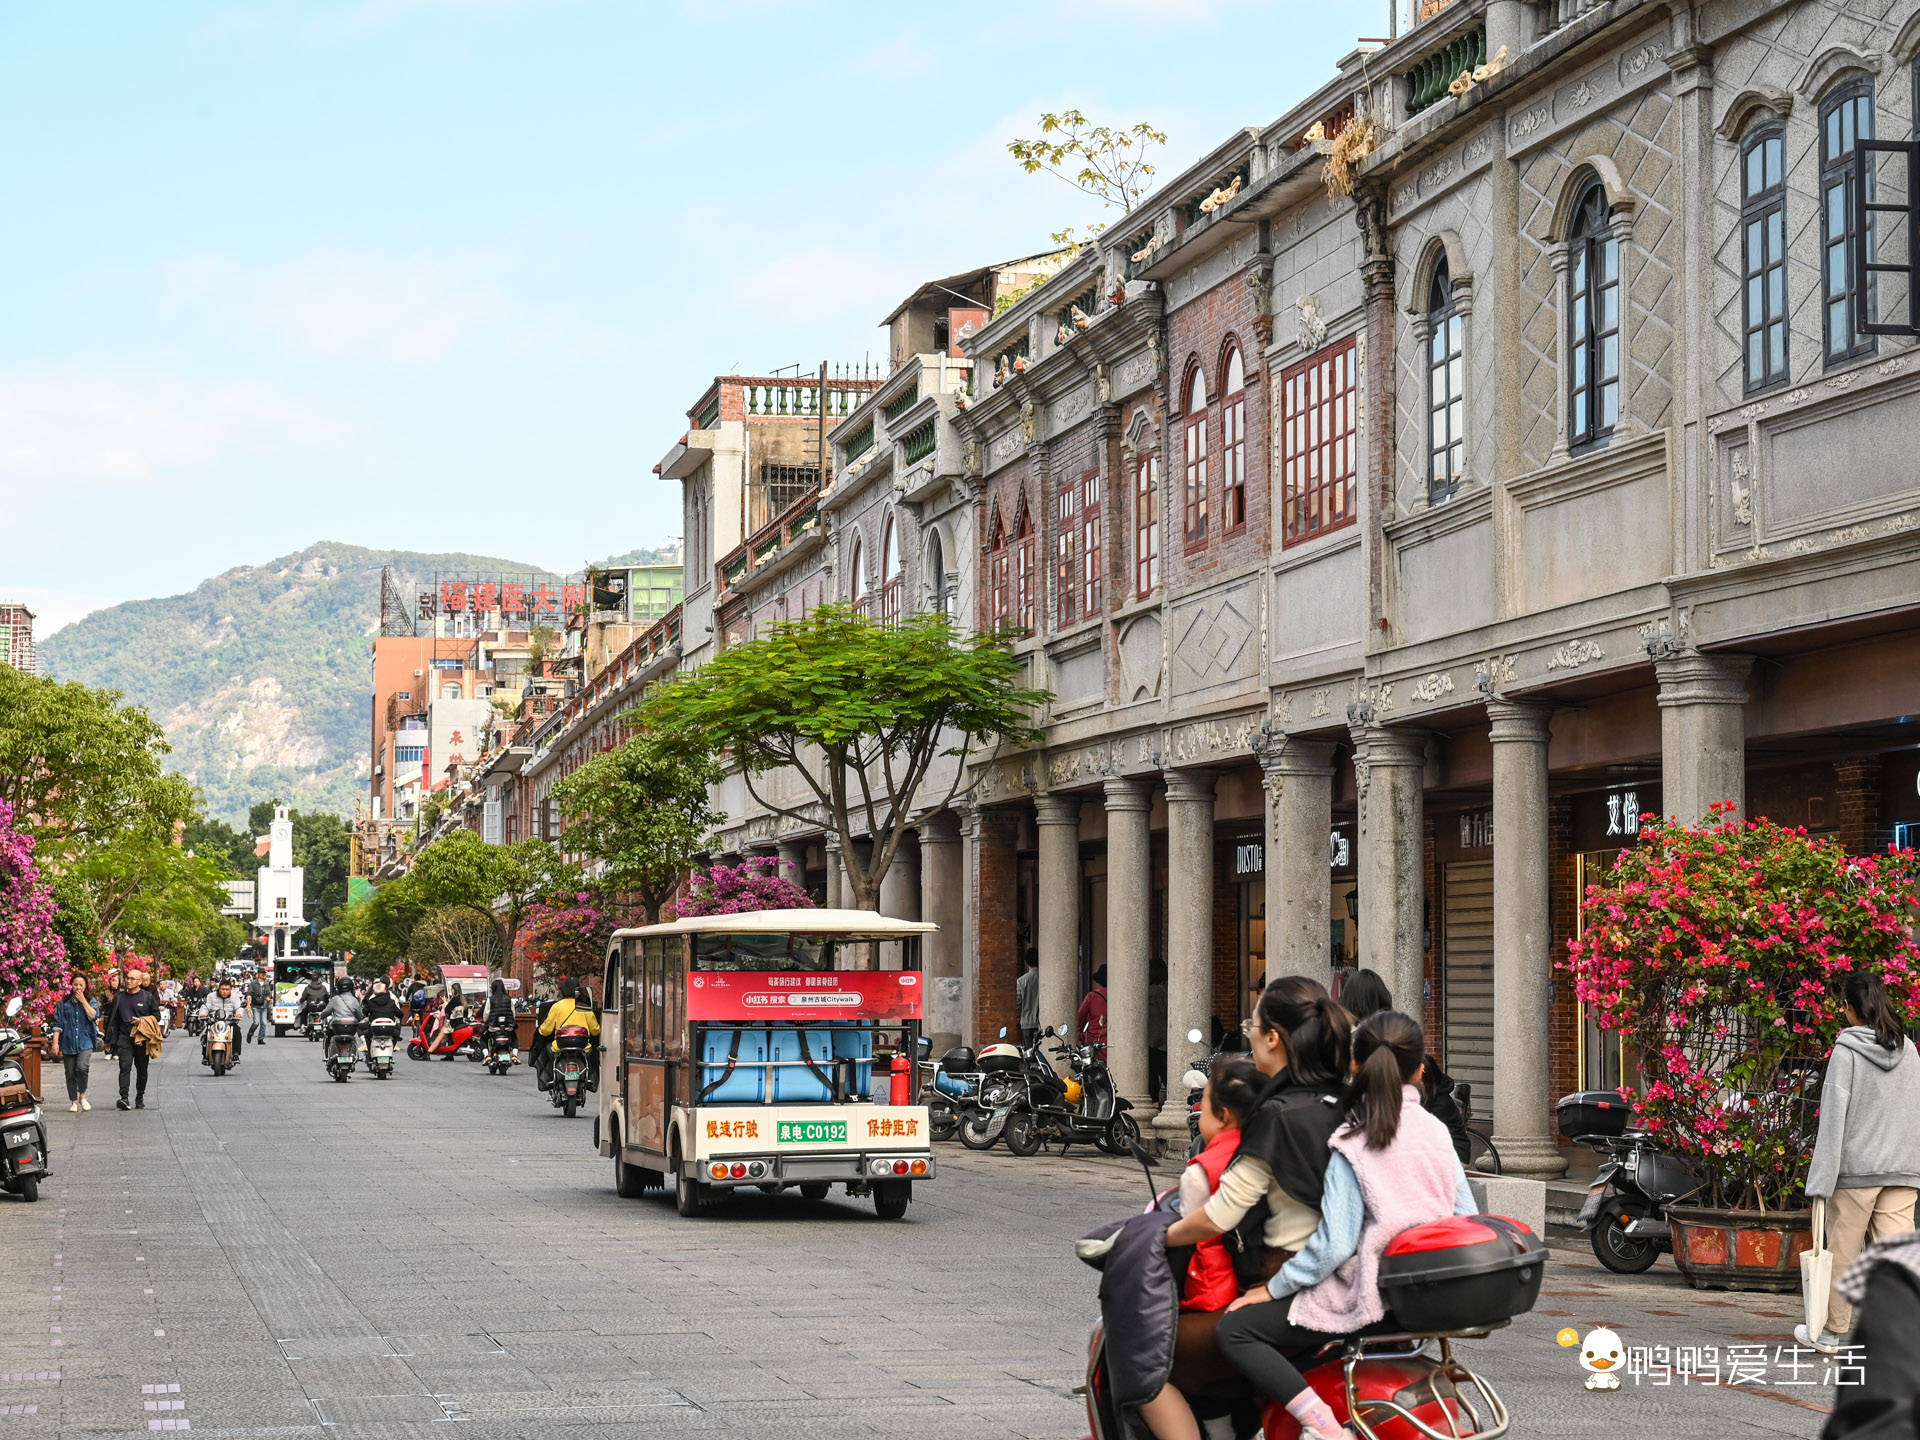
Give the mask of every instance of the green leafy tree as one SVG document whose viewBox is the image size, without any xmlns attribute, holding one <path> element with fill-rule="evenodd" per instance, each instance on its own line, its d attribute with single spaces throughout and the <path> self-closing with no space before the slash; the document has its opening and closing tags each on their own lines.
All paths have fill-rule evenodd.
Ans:
<svg viewBox="0 0 1920 1440">
<path fill-rule="evenodd" d="M 1146 158 L 1167 141 L 1166 134 L 1145 121 L 1117 127 L 1093 124 L 1081 111 L 1071 109 L 1061 113 L 1045 113 L 1039 118 L 1040 134 L 1036 139 L 1014 139 L 1007 150 L 1028 174 L 1045 171 L 1106 206 L 1126 213 L 1144 194 L 1157 168 Z M 1071 226 L 1053 236 L 1058 243 L 1077 245 Z M 1091 233 L 1098 234 L 1105 226 L 1095 224 Z"/>
<path fill-rule="evenodd" d="M 221 864 L 230 878 L 252 879 L 261 863 L 255 853 L 256 840 L 253 834 L 238 830 L 221 819 L 199 815 L 188 821 L 182 835 L 182 843 L 196 854 L 208 857 Z"/>
<path fill-rule="evenodd" d="M 962 636 L 945 616 L 921 613 L 892 624 L 866 618 L 846 606 L 822 605 L 800 620 L 776 625 L 766 637 L 728 647 L 699 669 L 651 693 L 637 712 L 663 745 L 694 755 L 730 756 L 754 798 L 769 811 L 826 827 L 839 838 L 844 875 L 859 908 L 875 909 L 881 883 L 916 811 L 943 808 L 966 782 L 968 760 L 983 747 L 1037 740 L 1029 713 L 1048 693 L 1024 687 L 1020 665 L 993 635 Z M 753 786 L 756 775 L 791 769 L 817 802 L 811 810 L 771 802 Z M 920 792 L 934 764 L 943 754 L 955 758 L 952 781 L 929 805 Z M 855 838 L 871 839 L 871 853 L 862 858 Z"/>
<path fill-rule="evenodd" d="M 382 974 L 388 965 L 411 957 L 414 932 L 431 912 L 421 900 L 410 875 L 380 884 L 370 898 L 342 909 L 337 919 L 320 933 L 321 948 L 332 953 L 353 952 L 348 966 L 354 974 Z"/>
<path fill-rule="evenodd" d="M 498 932 L 502 954 L 514 956 L 520 929 L 532 907 L 556 895 L 575 893 L 581 886 L 580 868 L 565 859 L 549 841 L 533 838 L 505 846 L 489 845 L 472 831 L 458 830 L 428 845 L 416 858 L 408 877 L 418 902 L 428 911 L 462 910 L 485 918 Z"/>
<path fill-rule="evenodd" d="M 667 745 L 644 729 L 621 746 L 594 756 L 553 788 L 565 823 L 565 845 L 569 852 L 588 855 L 602 863 L 595 880 L 604 891 L 629 893 L 642 905 L 646 923 L 657 923 L 662 906 L 673 897 L 683 874 L 710 844 L 714 831 L 724 818 L 709 806 L 709 787 L 720 779 L 720 769 L 708 753 Z"/>
<path fill-rule="evenodd" d="M 40 864 L 56 869 L 83 849 L 116 841 L 129 818 L 155 806 L 177 810 L 178 782 L 162 774 L 162 757 L 169 751 L 162 728 L 141 708 L 120 704 L 121 693 L 27 675 L 0 663 L 0 799 L 10 803 L 19 824 L 36 835 Z"/>
</svg>

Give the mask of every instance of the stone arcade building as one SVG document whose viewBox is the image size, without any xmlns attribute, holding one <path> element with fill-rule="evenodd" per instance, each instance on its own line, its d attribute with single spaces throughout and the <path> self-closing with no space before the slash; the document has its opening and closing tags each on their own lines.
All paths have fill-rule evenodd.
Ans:
<svg viewBox="0 0 1920 1440">
<path fill-rule="evenodd" d="M 1920 359 L 1911 340 L 1862 328 L 1908 309 L 1902 276 L 1882 275 L 1873 296 L 1849 282 L 1851 154 L 1858 137 L 1913 138 L 1920 4 L 1455 0 L 1385 47 L 1348 58 L 1333 81 L 1268 127 L 1237 133 L 972 336 L 973 395 L 940 407 L 942 555 L 967 581 L 901 579 L 914 603 L 960 603 L 978 624 L 1011 626 L 1033 682 L 1053 692 L 1043 746 L 988 767 L 955 815 L 927 816 L 915 903 L 961 918 L 938 963 L 953 1007 L 941 1028 L 983 1041 L 1014 1021 L 1013 976 L 1023 950 L 1038 954 L 1043 1024 L 1067 1025 L 1095 967 L 1108 971 L 1111 1058 L 1121 1090 L 1146 1105 L 1153 1069 L 1189 1055 L 1185 1034 L 1238 1024 L 1260 976 L 1371 965 L 1428 1030 L 1515 1174 L 1554 1175 L 1565 1166 L 1549 1129 L 1555 1094 L 1621 1079 L 1619 1040 L 1589 1027 L 1556 960 L 1575 931 L 1581 890 L 1654 812 L 1696 820 L 1718 802 L 1878 849 L 1919 823 L 1920 597 Z M 733 804 L 741 849 L 774 837 Z M 894 376 L 863 410 L 884 409 L 906 383 Z M 1159 1123 L 1185 1129 L 1177 1095 Z"/>
</svg>

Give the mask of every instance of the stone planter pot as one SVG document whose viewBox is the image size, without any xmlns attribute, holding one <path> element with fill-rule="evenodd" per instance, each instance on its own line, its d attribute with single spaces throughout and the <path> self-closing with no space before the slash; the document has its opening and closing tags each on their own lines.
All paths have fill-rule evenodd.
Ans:
<svg viewBox="0 0 1920 1440">
<path fill-rule="evenodd" d="M 1693 1288 L 1776 1293 L 1797 1292 L 1800 1288 L 1798 1255 L 1811 1248 L 1811 1210 L 1760 1212 L 1673 1205 L 1668 1211 L 1676 1265 Z"/>
<path fill-rule="evenodd" d="M 46 1043 L 44 1039 L 36 1037 L 27 1040 L 19 1059 L 22 1067 L 24 1085 L 36 1095 L 42 1095 L 42 1051 Z"/>
<path fill-rule="evenodd" d="M 518 1047 L 522 1052 L 530 1052 L 534 1042 L 537 1028 L 537 1017 L 532 1014 L 516 1016 L 516 1039 Z"/>
</svg>

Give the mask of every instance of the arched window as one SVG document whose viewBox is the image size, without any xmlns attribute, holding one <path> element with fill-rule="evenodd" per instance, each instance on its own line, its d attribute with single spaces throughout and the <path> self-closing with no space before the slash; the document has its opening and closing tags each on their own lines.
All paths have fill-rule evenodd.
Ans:
<svg viewBox="0 0 1920 1440">
<path fill-rule="evenodd" d="M 860 536 L 856 533 L 851 551 L 851 566 L 849 582 L 850 599 L 856 611 L 864 613 L 869 597 L 869 592 L 864 562 L 863 547 Z"/>
<path fill-rule="evenodd" d="M 1231 532 L 1243 526 L 1247 519 L 1246 467 L 1245 384 L 1241 354 L 1236 344 L 1229 348 L 1224 369 L 1222 411 L 1223 435 L 1223 532 Z"/>
<path fill-rule="evenodd" d="M 924 550 L 924 576 L 925 608 L 933 613 L 951 617 L 952 611 L 944 561 L 944 548 L 939 530 L 935 528 L 928 528 Z"/>
<path fill-rule="evenodd" d="M 1784 127 L 1776 123 L 1758 128 L 1744 143 L 1742 159 L 1742 244 L 1745 392 L 1750 394 L 1788 379 L 1788 341 L 1784 166 Z"/>
<path fill-rule="evenodd" d="M 1207 532 L 1207 483 L 1206 468 L 1208 400 L 1203 372 L 1196 363 L 1190 374 L 1186 395 L 1184 435 L 1184 539 L 1191 546 L 1205 540 Z"/>
<path fill-rule="evenodd" d="M 1575 448 L 1599 444 L 1611 433 L 1618 419 L 1620 364 L 1619 342 L 1620 270 L 1619 242 L 1613 232 L 1611 211 L 1602 183 L 1591 179 L 1576 205 L 1569 235 L 1568 326 L 1568 443 Z"/>
<path fill-rule="evenodd" d="M 1464 320 L 1457 307 L 1448 262 L 1443 254 L 1435 264 L 1428 297 L 1429 425 L 1430 463 L 1428 497 L 1430 504 L 1439 504 L 1455 494 L 1462 479 L 1464 464 L 1464 379 L 1463 340 Z"/>
<path fill-rule="evenodd" d="M 1134 519 L 1136 539 L 1136 595 L 1146 599 L 1158 585 L 1160 577 L 1160 532 L 1158 512 L 1157 449 L 1148 445 L 1136 454 L 1134 460 Z"/>
<path fill-rule="evenodd" d="M 1820 113 L 1821 137 L 1821 205 L 1823 221 L 1824 347 L 1828 366 L 1874 352 L 1876 341 L 1861 328 L 1873 315 L 1871 276 L 1856 286 L 1853 269 L 1855 234 L 1853 163 L 1857 142 L 1873 137 L 1873 102 L 1870 82 L 1863 77 L 1836 87 L 1822 102 Z M 1872 260 L 1873 238 L 1870 229 L 1866 237 L 1867 259 Z"/>
<path fill-rule="evenodd" d="M 1022 631 L 1032 632 L 1035 627 L 1035 536 L 1024 493 L 1021 498 L 1015 536 L 1014 571 L 1014 626 Z"/>
<path fill-rule="evenodd" d="M 888 623 L 896 623 L 900 617 L 903 585 L 903 576 L 896 519 L 890 512 L 884 523 L 880 601 L 881 618 Z"/>
<path fill-rule="evenodd" d="M 996 630 L 1006 628 L 1011 622 L 1010 597 L 1011 559 L 1006 530 L 996 508 L 990 533 L 989 552 L 989 624 Z"/>
<path fill-rule="evenodd" d="M 451 700 L 460 700 L 463 694 L 462 686 L 457 683 L 450 683 L 442 686 L 441 693 L 441 698 Z"/>
</svg>

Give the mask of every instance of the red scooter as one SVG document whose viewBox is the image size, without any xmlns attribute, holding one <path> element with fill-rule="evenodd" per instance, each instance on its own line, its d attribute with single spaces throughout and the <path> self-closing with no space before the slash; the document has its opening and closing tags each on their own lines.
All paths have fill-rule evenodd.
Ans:
<svg viewBox="0 0 1920 1440">
<path fill-rule="evenodd" d="M 452 1022 L 430 1052 L 423 1037 L 417 1037 L 407 1045 L 408 1058 L 424 1061 L 435 1056 L 451 1059 L 461 1054 L 475 1055 L 480 1044 L 480 1025 L 477 1019 L 462 1018 Z"/>
<path fill-rule="evenodd" d="M 1362 1440 L 1495 1440 L 1509 1433 L 1510 1418 L 1494 1388 L 1452 1354 L 1453 1340 L 1478 1339 L 1509 1322 L 1503 1318 L 1480 1324 L 1442 1324 L 1328 1343 L 1303 1369 L 1303 1377 L 1328 1405 L 1336 1420 L 1351 1427 Z M 1234 1394 L 1188 1396 L 1199 1419 L 1230 1418 L 1237 1440 L 1298 1440 L 1299 1425 L 1285 1409 L 1245 1388 Z M 1097 1323 L 1090 1337 L 1084 1395 L 1093 1440 L 1128 1440 L 1145 1428 L 1122 1417 L 1113 1400 L 1107 1365 L 1104 1326 Z M 1530 1308 L 1539 1283 L 1536 1269 L 1531 1292 L 1496 1310 Z M 1148 1210 L 1175 1206 L 1177 1190 L 1158 1193 Z M 1134 1152 L 1153 1183 L 1150 1157 L 1136 1144 Z"/>
</svg>

